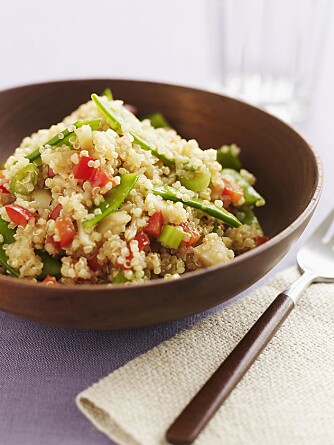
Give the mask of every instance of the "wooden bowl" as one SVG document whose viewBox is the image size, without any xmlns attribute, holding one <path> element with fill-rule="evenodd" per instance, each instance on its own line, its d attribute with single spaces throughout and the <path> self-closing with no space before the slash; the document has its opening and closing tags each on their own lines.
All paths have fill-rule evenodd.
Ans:
<svg viewBox="0 0 334 445">
<path fill-rule="evenodd" d="M 0 275 L 0 309 L 39 322 L 75 328 L 110 329 L 136 327 L 161 323 L 182 318 L 215 306 L 235 296 L 265 275 L 287 252 L 303 231 L 314 211 L 320 194 L 321 182 L 321 167 L 317 157 L 305 140 L 285 123 L 254 107 L 231 98 L 195 89 L 157 83 L 122 80 L 101 79 L 97 80 L 77 80 L 28 85 L 0 92 L 0 161 L 8 157 L 26 135 L 60 121 L 80 104 L 88 100 L 92 92 L 101 93 L 105 87 L 110 87 L 115 97 L 137 106 L 141 115 L 160 110 L 183 137 L 197 139 L 202 148 L 218 147 L 224 144 L 237 143 L 242 149 L 241 159 L 244 165 L 258 177 L 257 187 L 267 200 L 267 205 L 257 212 L 266 233 L 272 239 L 263 245 L 236 258 L 231 262 L 187 274 L 176 280 L 156 280 L 143 285 L 123 286 L 88 285 L 47 287 Z"/>
</svg>

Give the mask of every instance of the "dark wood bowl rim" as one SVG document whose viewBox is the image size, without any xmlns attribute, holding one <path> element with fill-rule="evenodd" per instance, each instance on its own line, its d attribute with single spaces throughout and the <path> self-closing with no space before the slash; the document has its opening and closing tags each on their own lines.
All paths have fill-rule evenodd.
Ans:
<svg viewBox="0 0 334 445">
<path fill-rule="evenodd" d="M 142 80 L 122 78 L 102 78 L 95 78 L 69 79 L 41 82 L 36 82 L 12 87 L 0 90 L 0 94 L 14 90 L 24 89 L 31 86 L 44 86 L 50 84 L 60 84 L 84 82 L 86 81 L 93 82 L 95 81 L 132 82 L 144 83 L 148 85 L 159 85 L 163 87 L 175 87 L 186 90 L 195 92 L 203 92 L 220 96 L 241 104 L 258 112 L 268 116 L 272 119 L 287 127 L 305 143 L 313 156 L 314 161 L 317 168 L 316 187 L 313 195 L 309 203 L 302 213 L 285 229 L 270 239 L 265 243 L 250 251 L 246 252 L 230 261 L 226 263 L 216 265 L 183 274 L 179 278 L 167 280 L 161 278 L 139 284 L 132 284 L 125 287 L 135 290 L 139 288 L 157 286 L 162 286 L 166 287 L 176 281 L 183 281 L 190 280 L 194 277 L 213 272 L 219 269 L 225 269 L 233 267 L 238 263 L 249 261 L 256 256 L 278 244 L 307 220 L 314 210 L 320 197 L 323 184 L 323 171 L 320 159 L 312 147 L 302 135 L 291 126 L 277 117 L 272 115 L 261 109 L 241 100 L 232 97 L 219 94 L 204 89 L 184 86 L 177 84 L 164 83 Z M 106 291 L 118 291 L 125 288 L 123 284 L 118 285 L 96 284 L 85 285 L 85 284 L 75 285 L 62 285 L 58 287 L 48 286 L 48 292 L 57 293 L 83 290 L 87 292 Z M 15 284 L 16 287 L 24 287 L 29 286 L 35 288 L 41 289 L 40 283 L 34 283 L 21 279 L 0 274 L 0 283 Z"/>
</svg>

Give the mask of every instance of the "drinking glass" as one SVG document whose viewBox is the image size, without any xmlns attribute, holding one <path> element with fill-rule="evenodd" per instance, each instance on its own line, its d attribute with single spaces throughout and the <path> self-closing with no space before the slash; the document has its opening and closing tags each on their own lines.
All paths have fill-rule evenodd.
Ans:
<svg viewBox="0 0 334 445">
<path fill-rule="evenodd" d="M 209 87 L 213 90 L 241 98 L 262 107 L 288 121 L 298 122 L 305 118 L 311 101 L 325 40 L 332 0 L 208 0 L 209 62 Z"/>
</svg>

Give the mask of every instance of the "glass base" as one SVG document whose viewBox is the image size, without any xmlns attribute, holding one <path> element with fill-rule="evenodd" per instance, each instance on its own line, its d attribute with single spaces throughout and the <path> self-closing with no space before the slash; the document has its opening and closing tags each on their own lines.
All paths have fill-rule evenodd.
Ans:
<svg viewBox="0 0 334 445">
<path fill-rule="evenodd" d="M 295 89 L 295 84 L 292 80 L 285 78 L 276 78 L 268 77 L 264 78 L 258 74 L 246 76 L 226 76 L 226 82 L 223 86 L 220 82 L 212 82 L 209 88 L 213 91 L 221 93 L 238 98 L 264 109 L 270 113 L 290 123 L 302 122 L 307 116 L 310 100 L 303 97 L 297 97 Z"/>
</svg>

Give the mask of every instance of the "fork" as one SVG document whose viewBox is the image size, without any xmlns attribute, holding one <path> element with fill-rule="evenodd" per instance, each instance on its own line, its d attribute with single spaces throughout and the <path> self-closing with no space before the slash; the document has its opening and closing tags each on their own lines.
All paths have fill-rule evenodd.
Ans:
<svg viewBox="0 0 334 445">
<path fill-rule="evenodd" d="M 297 280 L 281 293 L 280 293 L 220 366 L 190 402 L 166 432 L 166 438 L 169 443 L 176 445 L 188 445 L 192 443 L 239 382 L 284 322 L 295 306 L 306 287 L 315 282 L 334 282 L 334 234 L 329 232 L 334 220 L 334 208 L 297 253 L 297 263 L 302 274 Z"/>
</svg>

